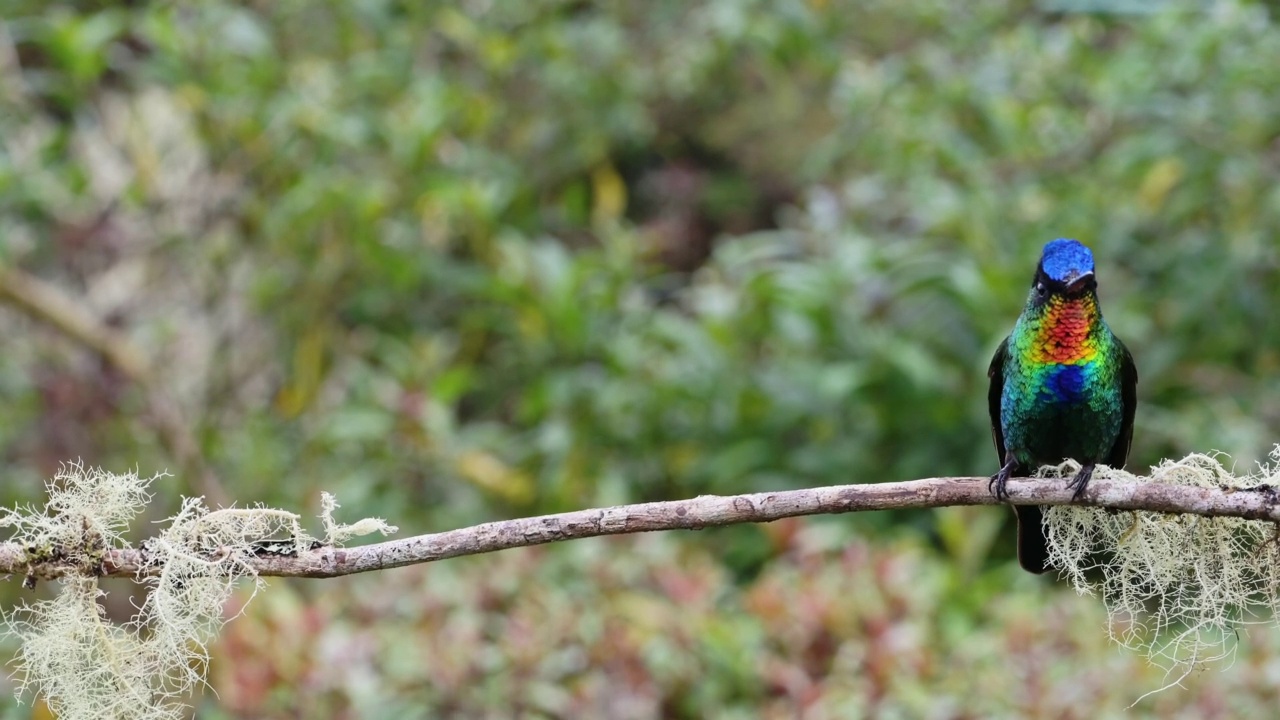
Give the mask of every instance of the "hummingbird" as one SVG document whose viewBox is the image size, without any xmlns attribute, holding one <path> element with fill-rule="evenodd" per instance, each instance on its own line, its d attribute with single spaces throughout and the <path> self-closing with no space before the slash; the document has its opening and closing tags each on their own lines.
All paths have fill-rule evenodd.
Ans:
<svg viewBox="0 0 1280 720">
<path fill-rule="evenodd" d="M 1074 239 L 1058 238 L 1045 244 L 1025 305 L 1010 334 L 1000 344 L 990 364 L 988 402 L 992 434 L 1001 467 L 988 484 L 998 499 L 1007 499 L 1006 482 L 1011 477 L 1026 476 L 1040 466 L 1074 459 L 1082 467 L 1067 487 L 1074 489 L 1073 500 L 1081 498 L 1098 463 L 1121 469 L 1126 464 L 1132 440 L 1136 403 L 1137 370 L 1130 352 L 1104 321 L 1099 304 L 1093 256 L 1089 248 Z M 1018 556 L 1021 567 L 1030 572 L 1043 573 L 1047 568 L 1047 539 L 1043 531 L 1041 506 L 1015 505 L 1018 522 Z"/>
</svg>

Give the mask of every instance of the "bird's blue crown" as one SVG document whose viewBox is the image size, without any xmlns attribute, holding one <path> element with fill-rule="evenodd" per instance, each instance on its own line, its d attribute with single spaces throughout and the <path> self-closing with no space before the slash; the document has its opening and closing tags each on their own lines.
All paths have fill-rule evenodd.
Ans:
<svg viewBox="0 0 1280 720">
<path fill-rule="evenodd" d="M 1060 282 L 1068 282 L 1085 273 L 1094 271 L 1094 261 L 1090 249 L 1076 240 L 1063 238 L 1058 238 L 1047 243 L 1043 249 L 1041 264 L 1043 271 L 1050 279 Z"/>
</svg>

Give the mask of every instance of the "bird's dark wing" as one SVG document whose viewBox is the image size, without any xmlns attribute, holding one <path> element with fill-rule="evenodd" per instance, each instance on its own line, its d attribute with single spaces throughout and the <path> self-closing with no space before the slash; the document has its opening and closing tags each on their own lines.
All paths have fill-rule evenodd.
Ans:
<svg viewBox="0 0 1280 720">
<path fill-rule="evenodd" d="M 1119 435 L 1108 456 L 1106 463 L 1109 467 L 1122 468 L 1126 464 L 1132 441 L 1137 400 L 1136 391 L 1138 376 L 1135 363 L 1126 346 L 1116 338 L 1122 354 L 1121 367 L 1121 390 L 1123 417 Z"/>
<path fill-rule="evenodd" d="M 1000 344 L 992 359 L 988 371 L 989 383 L 988 402 L 992 436 L 998 455 L 997 463 L 1004 464 L 1006 451 L 1001 422 L 1001 401 L 1004 379 L 1003 367 L 1008 353 L 1007 347 L 1009 339 L 1007 336 Z"/>
<path fill-rule="evenodd" d="M 1047 540 L 1043 529 L 1041 508 L 1037 506 L 1019 505 L 1014 507 L 1017 518 L 1017 554 L 1020 565 L 1030 573 L 1044 573 L 1048 568 L 1047 561 L 1048 557 Z M 993 357 L 987 373 L 990 379 L 988 402 L 992 436 L 998 455 L 998 461 L 1002 466 L 1006 461 L 1006 451 L 1001 420 L 1001 402 L 1004 380 L 1004 364 L 1007 360 L 1009 337 L 1001 342 Z M 1021 467 L 1012 468 L 1012 474 L 1022 474 L 1025 469 Z"/>
</svg>

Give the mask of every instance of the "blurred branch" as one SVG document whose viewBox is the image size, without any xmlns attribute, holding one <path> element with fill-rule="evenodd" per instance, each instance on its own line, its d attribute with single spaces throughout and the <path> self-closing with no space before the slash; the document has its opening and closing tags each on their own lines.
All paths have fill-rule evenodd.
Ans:
<svg viewBox="0 0 1280 720">
<path fill-rule="evenodd" d="M 16 307 L 38 321 L 46 323 L 100 355 L 141 389 L 155 420 L 155 426 L 163 444 L 176 460 L 196 478 L 196 491 L 205 496 L 211 504 L 225 506 L 231 502 L 218 479 L 204 462 L 193 433 L 177 404 L 154 381 L 155 375 L 145 354 L 120 333 L 115 331 L 89 312 L 85 303 L 77 301 L 55 286 L 15 268 L 0 267 L 0 299 Z"/>
<path fill-rule="evenodd" d="M 262 552 L 247 560 L 259 576 L 326 578 L 387 569 L 519 547 L 601 536 L 684 529 L 691 530 L 803 516 L 896 509 L 999 504 L 990 493 L 986 477 L 944 477 L 900 482 L 836 486 L 731 496 L 700 496 L 692 499 L 627 505 L 508 520 L 351 548 L 319 547 L 293 555 Z M 1271 487 L 1258 490 L 1223 490 L 1149 482 L 1119 481 L 1095 477 L 1080 504 L 1127 510 L 1233 517 L 1280 522 L 1280 499 Z M 1072 501 L 1066 480 L 1016 479 L 1007 485 L 1014 504 L 1063 505 Z M 14 543 L 0 544 L 0 571 L 45 579 L 75 571 L 56 561 L 30 565 L 24 548 Z M 157 572 L 146 550 L 109 550 L 96 570 L 105 576 L 130 576 Z"/>
<path fill-rule="evenodd" d="M 61 332 L 98 353 L 133 381 L 147 382 L 151 370 L 145 356 L 121 335 L 108 327 L 85 310 L 83 303 L 78 303 L 53 285 L 13 268 L 0 268 L 0 297 L 35 319 L 51 325 Z"/>
</svg>

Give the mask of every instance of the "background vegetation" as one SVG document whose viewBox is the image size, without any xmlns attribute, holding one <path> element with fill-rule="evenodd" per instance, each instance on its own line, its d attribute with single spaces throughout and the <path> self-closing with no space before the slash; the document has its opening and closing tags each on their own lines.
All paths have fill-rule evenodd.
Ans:
<svg viewBox="0 0 1280 720">
<path fill-rule="evenodd" d="M 36 501 L 60 460 L 177 473 L 156 498 L 155 518 L 176 510 L 180 496 L 221 486 L 230 498 L 316 512 L 322 488 L 336 493 L 350 516 L 383 515 L 410 534 L 537 512 L 709 493 L 993 472 L 984 400 L 988 358 L 1020 309 L 1041 243 L 1076 236 L 1096 249 L 1105 313 L 1140 365 L 1140 406 L 1131 469 L 1194 450 L 1225 450 L 1244 468 L 1268 454 L 1280 422 L 1280 244 L 1280 39 L 1269 3 L 1219 2 L 1191 6 L 1079 2 L 824 0 L 344 2 L 58 3 L 10 0 L 0 22 L 0 262 L 51 282 L 141 350 L 151 365 L 144 383 L 49 326 L 15 311 L 0 312 L 0 433 L 6 501 Z M 1015 570 L 1006 511 L 959 509 L 820 520 L 665 537 L 595 541 L 335 581 L 272 584 L 217 646 L 200 717 L 1109 717 L 1163 682 L 1160 671 L 1108 645 L 1098 604 Z M 1137 714 L 1224 718 L 1276 706 L 1277 638 L 1244 636 L 1237 664 L 1137 705 Z M 128 617 L 128 586 L 106 598 L 109 613 Z M 173 424 L 194 441 L 194 456 L 174 446 Z"/>
</svg>

